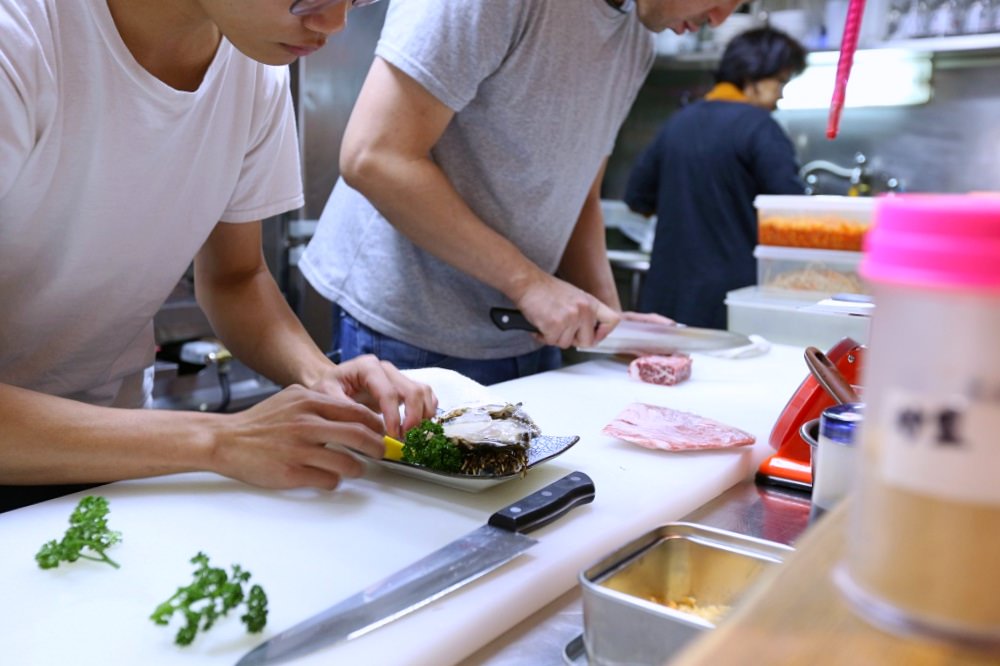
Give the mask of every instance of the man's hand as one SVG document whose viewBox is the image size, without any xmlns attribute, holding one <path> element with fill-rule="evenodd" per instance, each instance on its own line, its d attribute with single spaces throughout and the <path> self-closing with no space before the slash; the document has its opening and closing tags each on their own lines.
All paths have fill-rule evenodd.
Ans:
<svg viewBox="0 0 1000 666">
<path fill-rule="evenodd" d="M 514 303 L 527 319 L 539 330 L 538 339 L 544 343 L 562 348 L 575 347 L 590 347 L 604 339 L 619 322 L 622 315 L 592 295 L 558 278 L 548 276 L 533 285 Z"/>
<path fill-rule="evenodd" d="M 319 382 L 314 383 L 310 388 L 335 396 L 345 396 L 370 407 L 383 415 L 386 433 L 400 440 L 405 432 L 436 413 L 437 400 L 430 386 L 408 379 L 391 363 L 378 360 L 374 355 L 364 355 L 332 367 Z M 404 421 L 400 422 L 400 406 L 404 407 Z"/>
<path fill-rule="evenodd" d="M 244 411 L 222 417 L 214 431 L 208 468 L 226 476 L 263 488 L 311 487 L 333 489 L 346 477 L 359 477 L 365 466 L 348 449 L 373 458 L 380 458 L 384 455 L 383 425 L 379 416 L 363 405 L 343 396 L 337 397 L 295 385 L 290 387 Z"/>
</svg>

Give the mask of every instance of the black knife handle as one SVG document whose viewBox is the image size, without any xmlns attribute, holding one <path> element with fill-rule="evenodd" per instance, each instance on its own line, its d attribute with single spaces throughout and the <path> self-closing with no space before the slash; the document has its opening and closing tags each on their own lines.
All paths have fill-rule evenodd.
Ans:
<svg viewBox="0 0 1000 666">
<path fill-rule="evenodd" d="M 592 502 L 595 496 L 595 487 L 590 477 L 582 472 L 576 471 L 565 476 L 540 490 L 493 514 L 488 521 L 488 525 L 518 533 L 526 533 L 543 526 L 557 519 L 576 506 Z"/>
<path fill-rule="evenodd" d="M 531 332 L 538 332 L 538 329 L 528 321 L 520 311 L 516 309 L 494 307 L 490 309 L 490 317 L 494 324 L 501 330 L 521 330 Z"/>
</svg>

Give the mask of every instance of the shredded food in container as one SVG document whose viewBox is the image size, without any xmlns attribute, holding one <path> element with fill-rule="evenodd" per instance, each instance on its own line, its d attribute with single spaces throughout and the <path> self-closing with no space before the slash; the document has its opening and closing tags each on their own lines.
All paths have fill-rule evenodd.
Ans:
<svg viewBox="0 0 1000 666">
<path fill-rule="evenodd" d="M 768 281 L 764 286 L 780 289 L 834 293 L 847 293 L 866 294 L 867 290 L 862 280 L 858 276 L 828 269 L 812 268 L 785 272 Z"/>
<path fill-rule="evenodd" d="M 699 605 L 696 598 L 692 596 L 687 596 L 674 600 L 664 600 L 653 595 L 650 600 L 656 603 L 678 611 L 694 615 L 715 624 L 730 610 L 731 606 L 723 604 L 713 604 Z"/>
</svg>

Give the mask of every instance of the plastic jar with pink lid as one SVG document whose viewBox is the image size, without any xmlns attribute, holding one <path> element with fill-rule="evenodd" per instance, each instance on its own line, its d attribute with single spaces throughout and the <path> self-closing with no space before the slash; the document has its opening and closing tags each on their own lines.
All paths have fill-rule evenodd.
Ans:
<svg viewBox="0 0 1000 666">
<path fill-rule="evenodd" d="M 917 195 L 890 196 L 877 201 L 873 225 L 866 238 L 861 274 L 870 283 L 876 306 L 863 382 L 867 414 L 860 435 L 859 484 L 852 501 L 846 561 L 836 574 L 838 585 L 858 614 L 885 629 L 1000 648 L 1000 195 Z"/>
</svg>

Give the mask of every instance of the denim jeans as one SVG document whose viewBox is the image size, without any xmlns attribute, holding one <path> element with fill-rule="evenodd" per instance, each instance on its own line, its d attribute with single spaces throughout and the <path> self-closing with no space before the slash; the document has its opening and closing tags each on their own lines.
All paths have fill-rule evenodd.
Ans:
<svg viewBox="0 0 1000 666">
<path fill-rule="evenodd" d="M 381 360 L 389 361 L 401 369 L 413 369 L 427 367 L 439 367 L 456 371 L 484 385 L 489 385 L 561 367 L 561 352 L 557 347 L 547 346 L 524 355 L 490 360 L 467 359 L 436 353 L 414 346 L 380 333 L 362 324 L 346 312 L 334 306 L 334 340 L 340 344 L 340 360 L 345 361 L 364 354 L 373 354 Z"/>
</svg>

